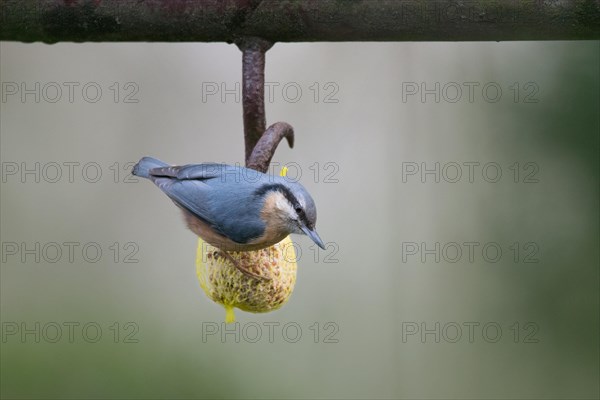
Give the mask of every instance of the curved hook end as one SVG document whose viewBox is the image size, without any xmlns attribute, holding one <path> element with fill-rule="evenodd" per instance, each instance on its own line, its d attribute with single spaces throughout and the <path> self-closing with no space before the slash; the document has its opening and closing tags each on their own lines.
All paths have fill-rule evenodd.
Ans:
<svg viewBox="0 0 600 400">
<path fill-rule="evenodd" d="M 283 138 L 286 138 L 289 146 L 293 149 L 294 141 L 294 131 L 292 126 L 285 122 L 277 122 L 273 124 L 266 130 L 258 141 L 246 163 L 248 168 L 251 168 L 263 172 L 267 171 L 272 158 L 277 147 Z"/>
</svg>

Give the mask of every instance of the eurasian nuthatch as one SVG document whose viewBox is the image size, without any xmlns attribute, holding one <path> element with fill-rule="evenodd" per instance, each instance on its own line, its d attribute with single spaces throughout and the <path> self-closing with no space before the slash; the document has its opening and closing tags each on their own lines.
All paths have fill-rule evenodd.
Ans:
<svg viewBox="0 0 600 400">
<path fill-rule="evenodd" d="M 326 249 L 315 229 L 316 217 L 316 208 L 312 197 L 302 185 L 285 177 L 275 176 L 238 166 L 212 163 L 171 166 L 154 158 L 144 157 L 134 167 L 132 173 L 137 176 L 150 179 L 178 206 L 182 209 L 188 228 L 208 243 L 224 251 L 249 251 L 262 249 L 278 243 L 291 233 L 306 234 L 320 247 Z"/>
</svg>

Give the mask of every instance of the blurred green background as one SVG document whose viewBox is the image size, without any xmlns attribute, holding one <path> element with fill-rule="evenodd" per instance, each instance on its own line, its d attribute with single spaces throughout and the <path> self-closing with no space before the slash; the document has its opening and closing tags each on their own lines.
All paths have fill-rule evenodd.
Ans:
<svg viewBox="0 0 600 400">
<path fill-rule="evenodd" d="M 149 182 L 128 183 L 127 169 L 142 156 L 151 155 L 175 164 L 211 161 L 234 163 L 243 161 L 241 103 L 232 92 L 221 98 L 221 83 L 230 91 L 241 78 L 241 52 L 231 44 L 22 44 L 3 42 L 1 46 L 1 222 L 1 396 L 7 398 L 599 398 L 599 216 L 598 212 L 599 92 L 599 42 L 439 43 L 346 43 L 276 44 L 267 54 L 266 80 L 273 83 L 273 101 L 266 104 L 268 124 L 284 120 L 296 128 L 296 148 L 279 147 L 273 162 L 294 165 L 319 206 L 318 231 L 331 248 L 315 255 L 306 236 L 294 238 L 302 250 L 295 292 L 283 309 L 267 314 L 236 313 L 238 324 L 222 338 L 224 309 L 204 296 L 195 277 L 195 236 L 184 227 L 178 210 Z M 455 263 L 452 243 L 479 242 L 471 262 L 465 252 Z M 503 174 L 495 184 L 482 177 L 482 165 L 496 162 Z M 64 252 L 59 258 L 49 243 L 77 242 L 72 263 Z M 502 248 L 499 262 L 488 262 L 480 251 L 486 242 Z M 406 175 L 410 166 L 432 168 L 440 164 L 439 184 L 433 175 Z M 439 81 L 441 98 L 407 94 L 407 88 L 434 88 Z M 37 242 L 48 251 L 37 261 L 25 250 Z M 82 246 L 96 243 L 103 252 L 93 264 L 94 246 L 84 259 Z M 33 93 L 21 100 L 21 82 L 34 91 L 39 81 L 39 104 Z M 463 165 L 461 180 L 453 184 L 450 162 Z M 479 162 L 471 183 L 464 162 Z M 475 82 L 473 102 L 469 101 L 465 82 Z M 453 83 L 463 88 L 462 97 L 454 103 Z M 33 168 L 40 162 L 40 177 L 20 171 Z M 54 184 L 55 162 L 62 166 L 62 176 Z M 439 261 L 426 252 L 439 244 Z M 50 103 L 57 96 L 52 81 L 62 88 L 62 98 Z M 96 102 L 89 102 L 99 85 L 103 93 Z M 503 91 L 497 102 L 490 101 L 498 85 Z M 65 82 L 75 82 L 72 103 Z M 97 325 L 103 330 L 96 343 L 86 341 L 95 338 Z M 494 87 L 484 96 L 481 89 L 491 81 Z M 57 324 L 63 335 L 53 344 Z M 74 165 L 72 183 L 68 178 L 69 165 Z M 70 341 L 68 323 L 76 324 Z M 81 88 L 92 83 L 84 99 Z"/>
</svg>

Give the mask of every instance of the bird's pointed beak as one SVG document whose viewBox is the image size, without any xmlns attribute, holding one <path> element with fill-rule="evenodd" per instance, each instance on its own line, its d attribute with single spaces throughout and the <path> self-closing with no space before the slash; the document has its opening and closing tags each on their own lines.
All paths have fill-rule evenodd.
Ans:
<svg viewBox="0 0 600 400">
<path fill-rule="evenodd" d="M 326 248 L 323 242 L 317 233 L 316 230 L 312 230 L 307 227 L 301 224 L 301 228 L 306 235 L 312 240 L 321 248 L 325 250 Z"/>
</svg>

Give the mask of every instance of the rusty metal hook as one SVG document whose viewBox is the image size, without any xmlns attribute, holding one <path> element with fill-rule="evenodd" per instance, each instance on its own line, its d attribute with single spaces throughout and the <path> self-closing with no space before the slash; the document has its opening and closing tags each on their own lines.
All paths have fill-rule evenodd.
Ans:
<svg viewBox="0 0 600 400">
<path fill-rule="evenodd" d="M 256 144 L 246 164 L 248 168 L 254 169 L 264 173 L 267 171 L 272 158 L 277 147 L 283 138 L 286 138 L 289 146 L 293 149 L 294 139 L 294 132 L 292 126 L 285 122 L 276 122 L 267 129 Z"/>
<path fill-rule="evenodd" d="M 265 130 L 266 124 L 264 101 L 264 84 L 265 52 L 272 47 L 273 42 L 258 37 L 241 37 L 234 42 L 242 52 L 242 65 L 243 87 L 242 92 L 245 147 L 245 161 L 247 167 L 263 172 L 268 170 L 269 164 L 278 145 L 282 139 L 286 138 L 289 146 L 293 148 L 294 138 L 293 128 L 285 122 L 277 122 Z"/>
</svg>

